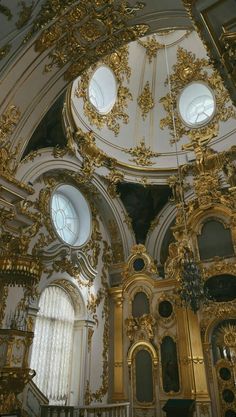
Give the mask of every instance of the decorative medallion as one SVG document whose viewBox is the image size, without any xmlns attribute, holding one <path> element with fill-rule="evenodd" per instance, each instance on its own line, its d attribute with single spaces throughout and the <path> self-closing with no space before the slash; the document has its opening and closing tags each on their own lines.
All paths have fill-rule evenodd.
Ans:
<svg viewBox="0 0 236 417">
<path fill-rule="evenodd" d="M 178 141 L 184 136 L 189 136 L 192 142 L 199 139 L 204 140 L 210 140 L 218 135 L 219 131 L 219 121 L 226 121 L 232 117 L 236 118 L 236 113 L 232 105 L 228 105 L 230 98 L 224 86 L 222 80 L 218 72 L 214 70 L 207 59 L 201 58 L 203 59 L 196 58 L 195 54 L 187 51 L 179 47 L 177 51 L 177 62 L 173 67 L 173 71 L 170 76 L 171 92 L 167 93 L 166 96 L 161 98 L 160 102 L 162 103 L 167 115 L 165 118 L 161 119 L 160 124 L 161 129 L 168 128 L 170 129 L 172 138 L 171 143 Z M 205 83 L 205 80 L 215 95 L 216 109 L 214 115 L 207 125 L 201 126 L 197 128 L 188 127 L 182 121 L 177 108 L 177 104 L 178 98 L 182 90 L 193 81 Z M 173 115 L 175 122 L 175 127 L 173 124 Z M 166 80 L 167 85 L 168 80 Z"/>
<path fill-rule="evenodd" d="M 118 135 L 120 128 L 120 122 L 127 124 L 129 120 L 129 116 L 125 111 L 128 105 L 128 101 L 133 99 L 128 87 L 124 86 L 124 80 L 129 81 L 131 70 L 128 63 L 128 47 L 124 46 L 101 61 L 100 61 L 98 65 L 94 65 L 86 72 L 82 75 L 78 83 L 78 87 L 75 92 L 76 97 L 83 99 L 83 110 L 85 115 L 89 120 L 90 124 L 94 125 L 99 129 L 105 126 L 109 129 L 113 131 L 115 135 Z M 94 72 L 99 65 L 105 65 L 113 71 L 117 80 L 118 87 L 117 90 L 117 100 L 109 113 L 105 114 L 100 114 L 93 105 L 88 98 L 88 88 L 91 77 Z"/>
</svg>

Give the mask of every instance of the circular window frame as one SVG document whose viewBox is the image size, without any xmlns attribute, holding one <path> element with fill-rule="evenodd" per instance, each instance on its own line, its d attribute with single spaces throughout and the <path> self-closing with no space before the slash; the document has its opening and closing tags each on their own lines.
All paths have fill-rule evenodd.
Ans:
<svg viewBox="0 0 236 417">
<path fill-rule="evenodd" d="M 93 70 L 89 77 L 87 88 L 87 99 L 89 103 L 96 112 L 97 113 L 101 116 L 105 116 L 110 114 L 112 111 L 117 101 L 118 96 L 118 92 L 119 88 L 117 78 L 112 68 L 111 69 L 108 65 L 101 63 Z M 95 73 L 102 67 L 104 67 L 110 71 L 114 79 L 115 83 L 116 91 L 115 98 L 112 105 L 109 109 L 108 111 L 100 111 L 92 102 L 90 98 L 89 91 L 90 83 Z"/>
<path fill-rule="evenodd" d="M 53 229 L 59 241 L 69 246 L 69 247 L 76 248 L 84 246 L 87 243 L 91 236 L 92 228 L 92 216 L 90 206 L 87 200 L 81 191 L 73 185 L 64 183 L 58 185 L 53 191 L 50 198 L 50 218 Z M 52 204 L 53 198 L 56 193 L 63 195 L 70 201 L 72 206 L 75 211 L 79 222 L 77 238 L 75 239 L 73 243 L 69 243 L 61 237 L 58 231 L 52 215 Z M 75 189 L 74 195 L 70 195 Z M 81 230 L 81 224 L 82 226 L 82 233 Z M 88 230 L 88 232 L 85 231 Z"/>
<path fill-rule="evenodd" d="M 182 123 L 189 128 L 194 129 L 198 129 L 203 127 L 210 123 L 216 115 L 217 109 L 216 97 L 212 88 L 205 82 L 201 80 L 195 80 L 185 85 L 183 89 L 179 92 L 177 99 L 177 108 L 178 114 Z M 210 117 L 209 117 L 205 120 L 202 122 L 196 124 L 188 123 L 188 122 L 184 120 L 183 116 L 181 115 L 180 106 L 180 102 L 181 96 L 186 89 L 193 84 L 200 84 L 204 86 L 209 90 L 212 95 L 212 96 L 214 103 L 214 109 Z"/>
</svg>

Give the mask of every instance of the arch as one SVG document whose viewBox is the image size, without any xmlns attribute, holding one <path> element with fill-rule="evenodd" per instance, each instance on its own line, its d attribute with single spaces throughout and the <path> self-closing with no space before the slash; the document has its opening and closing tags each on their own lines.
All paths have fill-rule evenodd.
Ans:
<svg viewBox="0 0 236 417">
<path fill-rule="evenodd" d="M 74 305 L 70 296 L 63 288 L 57 285 L 48 285 L 42 292 L 39 301 L 39 311 L 36 320 L 31 360 L 31 367 L 36 370 L 35 382 L 43 393 L 49 399 L 49 403 L 55 405 L 65 405 L 69 398 L 70 386 L 71 360 L 72 356 L 73 334 L 75 315 Z"/>
<path fill-rule="evenodd" d="M 137 341 L 130 347 L 128 352 L 127 357 L 128 366 L 130 367 L 132 363 L 132 360 L 135 350 L 139 348 L 145 348 L 151 353 L 153 361 L 153 365 L 156 367 L 158 364 L 158 358 L 157 353 L 154 347 L 150 342 L 146 341 Z"/>
<path fill-rule="evenodd" d="M 121 257 L 120 262 L 129 256 L 130 248 L 134 245 L 135 241 L 134 234 L 126 227 L 125 216 L 120 198 L 112 199 L 106 190 L 102 181 L 98 176 L 94 175 L 89 186 L 93 186 L 95 190 L 99 192 L 100 198 L 96 201 L 96 205 L 106 227 L 106 231 L 112 242 L 112 247 L 116 248 L 116 253 L 117 251 L 118 245 L 121 252 Z M 19 179 L 24 182 L 32 184 L 36 184 L 42 176 L 46 173 L 53 176 L 56 174 L 61 173 L 70 172 L 72 175 L 80 170 L 81 166 L 81 162 L 79 160 L 66 155 L 61 159 L 56 159 L 52 158 L 52 148 L 47 148 L 40 151 L 41 155 L 38 155 L 34 160 L 34 164 L 30 161 L 20 164 L 18 170 Z"/>
<path fill-rule="evenodd" d="M 150 312 L 150 301 L 145 291 L 142 291 L 141 289 L 135 293 L 132 302 L 132 316 L 135 317 L 139 317 L 145 314 L 149 314 Z"/>
<path fill-rule="evenodd" d="M 213 258 L 216 256 L 224 257 L 225 256 L 234 256 L 234 251 L 231 233 L 229 227 L 227 229 L 224 222 L 221 219 L 209 217 L 205 219 L 201 226 L 200 233 L 197 237 L 199 255 L 201 260 L 205 260 Z"/>
</svg>

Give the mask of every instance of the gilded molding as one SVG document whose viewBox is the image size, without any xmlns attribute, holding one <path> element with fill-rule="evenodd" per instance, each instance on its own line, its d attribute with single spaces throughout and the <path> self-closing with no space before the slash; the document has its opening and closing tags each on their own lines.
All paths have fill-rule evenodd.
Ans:
<svg viewBox="0 0 236 417">
<path fill-rule="evenodd" d="M 8 294 L 8 287 L 1 284 L 0 287 L 0 325 L 2 328 L 2 325 L 5 313 L 6 303 L 7 298 Z"/>
<path fill-rule="evenodd" d="M 4 144 L 5 142 L 13 132 L 17 125 L 19 121 L 21 114 L 19 108 L 14 105 L 9 105 L 5 111 L 0 116 L 0 144 Z"/>
<path fill-rule="evenodd" d="M 118 170 L 114 169 L 112 170 L 111 170 L 109 174 L 106 178 L 108 181 L 108 185 L 107 190 L 110 196 L 113 198 L 119 197 L 119 195 L 117 191 L 117 185 L 124 180 L 124 173 Z"/>
<path fill-rule="evenodd" d="M 147 115 L 154 106 L 155 105 L 152 93 L 150 89 L 149 81 L 147 81 L 144 87 L 142 92 L 138 98 L 137 99 L 138 106 L 140 107 L 143 120 L 145 120 L 147 116 Z"/>
<path fill-rule="evenodd" d="M 120 236 L 117 224 L 115 221 L 116 220 L 109 220 L 108 225 L 108 230 L 110 234 L 111 240 L 111 245 L 113 257 L 113 262 L 115 263 L 119 263 L 124 261 L 124 256 L 123 245 Z"/>
<path fill-rule="evenodd" d="M 79 127 L 74 137 L 80 153 L 83 158 L 83 164 L 81 173 L 87 182 L 92 176 L 94 172 L 96 167 L 105 166 L 112 169 L 117 161 L 113 158 L 109 157 L 102 151 L 96 146 L 96 142 L 95 140 L 94 133 L 92 130 L 86 133 L 82 131 Z"/>
<path fill-rule="evenodd" d="M 103 309 L 102 315 L 104 319 L 103 340 L 103 349 L 102 354 L 103 364 L 103 368 L 101 377 L 102 381 L 101 386 L 94 392 L 91 391 L 89 385 L 89 381 L 87 381 L 85 392 L 85 402 L 87 406 L 93 401 L 102 401 L 102 398 L 107 394 L 108 388 L 108 361 L 109 339 L 109 308 L 108 269 L 112 259 L 111 254 L 111 250 L 109 246 L 106 241 L 103 241 L 103 250 L 102 257 L 103 265 L 101 275 L 101 284 L 102 286 L 101 293 L 99 296 L 99 302 L 104 300 Z"/>
<path fill-rule="evenodd" d="M 120 122 L 127 124 L 129 120 L 129 116 L 125 111 L 128 105 L 128 101 L 133 99 L 128 87 L 124 86 L 124 82 L 129 80 L 131 73 L 131 69 L 128 63 L 128 46 L 124 46 L 98 63 L 89 68 L 89 70 L 83 74 L 78 82 L 78 87 L 75 92 L 76 97 L 83 99 L 83 110 L 90 123 L 100 129 L 105 126 L 116 134 L 117 136 L 120 130 Z M 101 65 L 106 65 L 113 71 L 116 77 L 118 86 L 117 91 L 117 98 L 113 107 L 109 113 L 103 115 L 98 112 L 88 98 L 88 87 L 90 79 L 96 68 Z"/>
<path fill-rule="evenodd" d="M 144 274 L 151 277 L 155 274 L 157 274 L 157 269 L 153 259 L 150 256 L 147 252 L 146 248 L 143 244 L 138 244 L 133 246 L 131 250 L 131 254 L 128 259 L 123 269 L 123 280 L 126 281 L 131 277 L 137 275 Z M 135 260 L 140 258 L 143 260 L 144 264 L 143 269 L 140 271 L 135 271 L 133 264 Z"/>
<path fill-rule="evenodd" d="M 207 280 L 212 277 L 215 276 L 226 274 L 236 276 L 236 264 L 233 262 L 228 262 L 225 260 L 220 260 L 210 264 L 202 269 L 203 275 L 204 280 Z"/>
<path fill-rule="evenodd" d="M 218 135 L 219 131 L 219 122 L 223 121 L 224 122 L 231 118 L 231 117 L 236 118 L 236 112 L 232 105 L 229 105 L 230 98 L 228 93 L 224 86 L 221 78 L 217 71 L 214 70 L 207 59 L 199 59 L 191 52 L 179 47 L 177 51 L 177 63 L 173 66 L 173 70 L 170 76 L 171 90 L 171 94 L 167 93 L 163 98 L 159 99 L 168 115 L 165 118 L 161 119 L 160 124 L 161 129 L 169 128 L 172 137 L 171 142 L 172 143 L 181 139 L 181 137 L 186 136 L 190 137 L 191 141 L 200 140 L 210 140 Z M 216 110 L 214 115 L 210 122 L 206 125 L 198 128 L 191 128 L 185 125 L 182 121 L 177 108 L 178 97 L 185 86 L 194 81 L 201 81 L 205 83 L 206 79 L 208 84 L 214 92 L 216 104 Z M 175 125 L 175 130 L 173 124 L 173 113 L 174 111 Z"/>
<path fill-rule="evenodd" d="M 135 147 L 136 148 L 131 148 L 127 150 L 124 152 L 128 153 L 134 157 L 129 161 L 133 162 L 138 165 L 145 166 L 150 166 L 155 164 L 151 161 L 152 158 L 160 156 L 159 155 L 159 153 L 155 152 L 152 151 L 151 148 L 146 146 L 145 142 L 144 138 L 143 140 L 141 140 L 140 144 Z"/>
<path fill-rule="evenodd" d="M 4 59 L 5 57 L 10 51 L 12 47 L 13 46 L 9 43 L 7 43 L 7 44 L 0 48 L 0 60 Z"/>
<path fill-rule="evenodd" d="M 156 321 L 154 317 L 150 314 L 145 314 L 140 317 L 134 317 L 132 316 L 125 319 L 125 321 L 126 333 L 130 341 L 130 342 L 134 342 L 136 340 L 153 340 L 155 335 L 155 329 Z"/>
<path fill-rule="evenodd" d="M 42 9 L 32 28 L 26 37 L 24 41 L 26 41 L 36 32 L 50 22 L 50 26 L 43 30 L 36 42 L 36 51 L 41 53 L 48 49 L 52 49 L 49 55 L 50 63 L 45 66 L 45 71 L 51 71 L 53 67 L 61 68 L 67 64 L 71 63 L 64 76 L 67 81 L 71 81 L 97 61 L 97 59 L 110 53 L 116 48 L 145 34 L 148 29 L 148 25 L 142 25 L 128 26 L 129 20 L 145 5 L 141 3 L 137 3 L 134 7 L 130 8 L 125 0 L 118 3 L 111 2 L 108 0 L 102 0 L 98 2 L 83 0 L 78 4 L 74 4 L 73 0 L 69 1 L 64 7 L 59 0 L 55 0 L 52 8 L 48 0 Z"/>
<path fill-rule="evenodd" d="M 207 343 L 210 337 L 210 333 L 213 326 L 221 320 L 236 316 L 236 306 L 234 300 L 229 302 L 216 302 L 218 303 L 211 302 L 207 305 L 202 308 L 200 325 L 202 337 L 204 342 Z"/>
<path fill-rule="evenodd" d="M 138 43 L 146 49 L 146 54 L 148 57 L 149 63 L 151 63 L 154 57 L 155 59 L 158 51 L 164 48 L 164 45 L 159 43 L 156 39 L 155 36 L 151 36 L 153 37 L 148 37 L 147 40 L 143 41 L 142 40 L 138 40 Z"/>
</svg>

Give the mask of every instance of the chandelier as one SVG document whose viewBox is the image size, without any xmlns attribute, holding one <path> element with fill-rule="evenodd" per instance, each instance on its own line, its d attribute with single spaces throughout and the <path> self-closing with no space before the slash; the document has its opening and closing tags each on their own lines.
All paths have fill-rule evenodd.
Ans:
<svg viewBox="0 0 236 417">
<path fill-rule="evenodd" d="M 171 80 L 168 61 L 166 44 L 165 46 L 165 53 L 167 73 L 167 77 L 169 92 L 171 100 L 171 113 L 173 126 L 175 151 L 177 165 L 178 177 L 177 181 L 178 183 L 178 189 L 179 201 L 177 205 L 177 208 L 181 214 L 184 230 L 182 234 L 182 243 L 180 240 L 181 251 L 180 249 L 181 255 L 179 258 L 178 285 L 177 292 L 181 300 L 181 305 L 182 305 L 190 309 L 196 314 L 202 305 L 207 303 L 208 301 L 204 287 L 204 283 L 198 263 L 195 259 L 193 250 L 192 249 L 192 244 L 187 225 L 187 214 L 185 208 L 186 206 L 184 196 L 184 182 L 182 176 L 181 168 L 179 162 L 177 142 L 178 141 L 177 134 L 176 124 L 175 120 L 174 103 L 171 86 Z"/>
<path fill-rule="evenodd" d="M 190 309 L 195 313 L 200 309 L 201 305 L 206 304 L 207 300 L 205 291 L 204 287 L 204 283 L 199 266 L 195 260 L 193 254 L 191 250 L 186 250 L 183 257 L 181 272 L 180 270 L 181 275 L 178 292 L 183 304 Z"/>
</svg>

